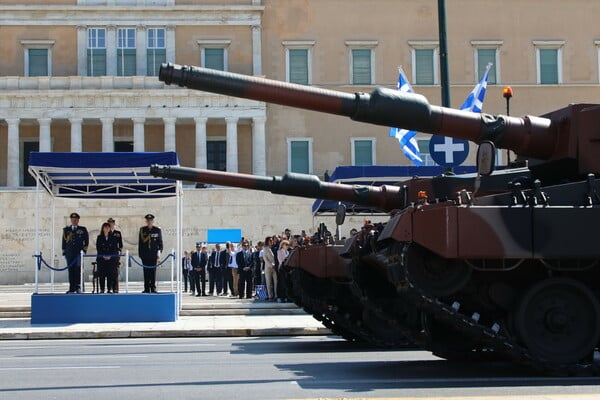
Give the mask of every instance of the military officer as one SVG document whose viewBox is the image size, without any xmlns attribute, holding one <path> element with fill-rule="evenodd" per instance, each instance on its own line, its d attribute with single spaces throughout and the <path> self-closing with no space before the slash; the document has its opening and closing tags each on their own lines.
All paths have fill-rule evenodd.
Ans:
<svg viewBox="0 0 600 400">
<path fill-rule="evenodd" d="M 163 249 L 163 242 L 161 229 L 153 225 L 155 217 L 151 214 L 145 214 L 146 226 L 140 228 L 138 248 L 138 252 L 144 266 L 144 289 L 143 293 L 156 293 L 156 266 L 161 253 Z"/>
<path fill-rule="evenodd" d="M 79 225 L 80 215 L 74 212 L 70 214 L 70 218 L 71 224 L 67 226 L 63 229 L 62 242 L 62 253 L 66 259 L 68 268 L 69 284 L 69 289 L 66 293 L 80 293 L 80 287 L 81 281 L 80 277 L 81 271 L 81 251 L 86 252 L 89 244 L 89 237 L 87 229 Z"/>
</svg>

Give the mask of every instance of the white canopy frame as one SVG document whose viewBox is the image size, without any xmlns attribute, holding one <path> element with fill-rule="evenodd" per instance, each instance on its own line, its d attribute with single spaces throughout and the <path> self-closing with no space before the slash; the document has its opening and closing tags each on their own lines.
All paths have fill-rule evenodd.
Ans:
<svg viewBox="0 0 600 400">
<path fill-rule="evenodd" d="M 35 212 L 35 294 L 39 292 L 39 278 L 38 263 L 41 256 L 40 221 L 40 205 L 43 188 L 52 198 L 51 212 L 52 226 L 55 227 L 56 198 L 93 198 L 112 199 L 135 198 L 155 198 L 176 197 L 176 248 L 171 270 L 171 281 L 173 281 L 173 265 L 176 272 L 177 309 L 181 311 L 181 269 L 178 261 L 182 252 L 182 242 L 183 216 L 182 203 L 183 191 L 181 181 L 152 177 L 149 172 L 150 165 L 141 166 L 136 164 L 152 159 L 153 154 L 158 156 L 156 163 L 165 164 L 165 156 L 178 166 L 176 153 L 35 153 L 31 153 L 29 171 L 36 181 Z M 92 162 L 90 167 L 82 166 L 87 158 L 93 159 L 100 157 L 105 161 L 99 164 Z M 51 235 L 52 239 L 51 252 L 55 255 L 55 229 L 52 229 Z M 126 166 L 128 157 L 135 159 L 131 166 Z M 52 165 L 52 155 L 56 155 L 56 165 Z M 54 271 L 51 271 L 51 282 L 54 283 Z M 41 162 L 37 164 L 35 155 L 39 155 Z M 75 158 L 72 166 L 66 161 Z M 127 253 L 126 268 L 130 265 Z"/>
</svg>

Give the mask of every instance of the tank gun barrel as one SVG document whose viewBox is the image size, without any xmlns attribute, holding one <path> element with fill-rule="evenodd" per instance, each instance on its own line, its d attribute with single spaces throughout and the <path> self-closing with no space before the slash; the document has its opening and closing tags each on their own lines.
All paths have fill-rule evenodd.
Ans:
<svg viewBox="0 0 600 400">
<path fill-rule="evenodd" d="M 556 127 L 550 119 L 530 116 L 520 117 L 494 116 L 431 105 L 424 96 L 412 93 L 406 93 L 386 88 L 376 88 L 370 93 L 349 93 L 331 90 L 204 68 L 171 64 L 162 64 L 159 73 L 159 79 L 167 84 L 175 84 L 189 88 L 226 95 L 350 117 L 354 120 L 383 126 L 400 128 L 470 140 L 478 143 L 484 140 L 492 140 L 498 147 L 512 150 L 520 155 L 542 159 L 550 159 L 554 154 L 558 135 Z"/>
<path fill-rule="evenodd" d="M 342 201 L 374 208 L 387 212 L 400 208 L 403 202 L 402 188 L 397 186 L 388 186 L 372 187 L 323 182 L 316 176 L 303 174 L 289 173 L 282 176 L 275 176 L 269 177 L 176 166 L 152 165 L 150 169 L 150 175 L 171 179 L 181 180 L 264 191 L 268 191 L 272 193 L 302 197 Z"/>
</svg>

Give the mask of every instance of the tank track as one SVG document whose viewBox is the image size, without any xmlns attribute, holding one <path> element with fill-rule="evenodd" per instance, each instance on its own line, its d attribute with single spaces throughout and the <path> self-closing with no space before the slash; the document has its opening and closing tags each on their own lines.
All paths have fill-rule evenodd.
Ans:
<svg viewBox="0 0 600 400">
<path fill-rule="evenodd" d="M 400 279 L 395 282 L 398 294 L 410 304 L 414 304 L 418 309 L 434 318 L 446 323 L 469 337 L 475 342 L 480 343 L 493 350 L 505 355 L 510 361 L 538 371 L 544 374 L 556 376 L 600 376 L 600 364 L 592 360 L 588 363 L 566 364 L 552 364 L 546 359 L 538 357 L 519 344 L 512 338 L 503 332 L 501 328 L 497 329 L 480 324 L 474 319 L 448 304 L 428 295 L 422 290 L 411 283 L 410 277 L 405 266 L 405 255 L 409 244 L 405 244 L 400 253 L 392 251 L 399 248 L 393 245 L 389 251 L 388 256 L 387 267 L 394 269 L 399 273 Z M 431 347 L 424 335 L 415 335 L 409 330 L 405 334 L 417 344 L 426 348 Z"/>
<path fill-rule="evenodd" d="M 359 268 L 369 268 L 365 265 L 356 266 L 361 263 L 359 257 L 355 257 L 353 264 L 353 280 L 351 284 L 351 290 L 355 296 L 360 299 L 366 313 L 373 315 L 382 320 L 392 321 L 396 332 L 405 339 L 405 347 L 416 347 L 424 349 L 431 352 L 438 357 L 454 361 L 464 361 L 473 362 L 498 360 L 499 356 L 488 348 L 480 348 L 474 345 L 469 351 L 462 349 L 449 348 L 447 343 L 436 341 L 431 338 L 423 328 L 422 323 L 422 310 L 416 313 L 413 306 L 403 307 L 400 313 L 390 312 L 386 304 L 382 304 L 380 299 L 373 299 L 365 289 L 365 283 L 361 278 Z M 405 297 L 399 302 L 405 304 L 410 304 Z"/>
<path fill-rule="evenodd" d="M 297 268 L 284 267 L 285 280 L 285 284 L 288 296 L 294 303 L 302 308 L 334 333 L 351 342 L 355 342 L 383 348 L 397 347 L 407 345 L 403 340 L 401 344 L 395 343 L 391 343 L 381 339 L 365 326 L 359 318 L 352 316 L 350 309 L 356 312 L 356 307 L 360 307 L 359 299 L 355 299 L 355 304 L 347 306 L 340 302 L 335 302 L 324 296 L 315 296 L 304 289 L 304 285 L 303 278 L 308 278 L 302 274 L 309 275 L 304 271 Z M 346 289 L 344 284 L 331 281 L 328 284 L 341 285 L 339 289 Z M 348 295 L 341 297 L 346 301 L 355 298 L 347 296 L 352 294 L 348 291 Z"/>
</svg>

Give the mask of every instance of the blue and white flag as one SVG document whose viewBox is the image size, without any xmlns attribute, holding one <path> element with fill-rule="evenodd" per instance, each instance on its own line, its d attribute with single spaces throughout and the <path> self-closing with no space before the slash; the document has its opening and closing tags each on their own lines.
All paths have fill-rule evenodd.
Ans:
<svg viewBox="0 0 600 400">
<path fill-rule="evenodd" d="M 415 138 L 416 132 L 398 128 L 390 128 L 389 136 L 397 138 L 404 154 L 417 166 L 421 166 L 423 162 L 418 148 L 418 144 Z M 478 113 L 481 113 L 486 91 L 489 72 L 493 64 L 488 62 L 485 73 L 463 104 L 460 109 Z M 399 74 L 397 88 L 400 92 L 413 93 L 412 89 L 401 68 L 399 68 Z"/>
<path fill-rule="evenodd" d="M 489 72 L 492 66 L 492 63 L 487 63 L 486 70 L 483 76 L 473 90 L 469 95 L 463 104 L 460 109 L 477 113 L 481 113 L 486 91 Z"/>
<path fill-rule="evenodd" d="M 421 166 L 423 162 L 418 148 L 418 144 L 415 138 L 416 132 L 403 129 L 391 127 L 389 132 L 389 136 L 398 139 L 401 148 L 404 154 L 417 166 Z M 407 93 L 413 93 L 412 89 L 401 68 L 399 68 L 399 75 L 397 84 L 397 88 L 400 92 Z"/>
</svg>

